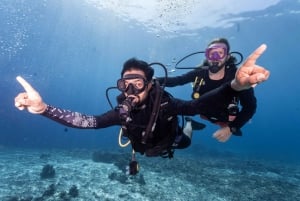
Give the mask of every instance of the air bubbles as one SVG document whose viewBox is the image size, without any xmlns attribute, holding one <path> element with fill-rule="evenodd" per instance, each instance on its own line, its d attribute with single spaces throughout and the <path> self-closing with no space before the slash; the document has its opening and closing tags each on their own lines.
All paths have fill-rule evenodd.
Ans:
<svg viewBox="0 0 300 201">
<path fill-rule="evenodd" d="M 0 4 L 1 15 L 5 16 L 1 23 L 0 50 L 0 54 L 9 59 L 9 60 L 16 55 L 20 51 L 22 51 L 26 45 L 24 41 L 28 38 L 28 28 L 31 24 L 30 20 L 28 19 L 33 9 L 28 4 L 23 2 L 16 5 L 14 1 L 7 1 Z"/>
</svg>

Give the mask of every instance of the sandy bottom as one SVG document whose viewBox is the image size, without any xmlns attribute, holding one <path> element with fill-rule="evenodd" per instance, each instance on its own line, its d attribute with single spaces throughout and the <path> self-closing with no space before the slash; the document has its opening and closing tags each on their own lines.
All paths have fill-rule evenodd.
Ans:
<svg viewBox="0 0 300 201">
<path fill-rule="evenodd" d="M 200 201 L 256 201 L 263 200 L 282 201 L 289 200 L 293 201 L 300 200 L 300 166 L 276 162 L 251 160 L 231 155 L 217 156 L 210 155 L 198 156 L 190 156 L 179 153 L 173 159 L 149 158 L 139 155 L 137 159 L 140 165 L 140 172 L 135 176 L 126 175 L 126 167 L 131 156 L 129 152 L 113 152 L 105 151 L 97 152 L 98 163 L 92 160 L 93 150 L 51 150 L 7 149 L 1 148 L 0 153 L 0 201 L 40 201 L 79 200 L 84 201 L 103 200 L 107 201 L 116 200 L 129 200 L 150 201 L 154 200 L 173 201 L 187 201 L 191 200 Z M 45 164 L 54 166 L 55 174 L 54 178 L 41 179 L 40 175 Z M 72 187 L 78 189 L 78 195 L 73 195 L 69 192 Z"/>
</svg>

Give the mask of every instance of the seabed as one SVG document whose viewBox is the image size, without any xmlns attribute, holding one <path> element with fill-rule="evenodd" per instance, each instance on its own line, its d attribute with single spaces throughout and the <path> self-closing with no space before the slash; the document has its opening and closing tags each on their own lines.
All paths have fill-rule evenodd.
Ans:
<svg viewBox="0 0 300 201">
<path fill-rule="evenodd" d="M 92 157 L 95 151 L 87 150 L 64 150 L 12 149 L 0 148 L 0 201 L 53 201 L 68 200 L 73 201 L 124 200 L 128 201 L 132 200 L 147 201 L 157 200 L 170 201 L 255 201 L 265 200 L 280 201 L 293 201 L 300 200 L 300 166 L 276 162 L 252 160 L 239 157 L 233 155 L 205 154 L 197 157 L 181 153 L 175 153 L 174 159 L 150 158 L 138 155 L 137 159 L 140 165 L 140 172 L 135 176 L 130 176 L 125 172 L 131 156 L 128 152 L 97 151 L 97 160 Z M 55 171 L 55 177 L 42 179 L 40 175 L 45 165 L 52 165 Z M 75 186 L 78 191 L 78 195 L 70 195 L 70 189 Z"/>
</svg>

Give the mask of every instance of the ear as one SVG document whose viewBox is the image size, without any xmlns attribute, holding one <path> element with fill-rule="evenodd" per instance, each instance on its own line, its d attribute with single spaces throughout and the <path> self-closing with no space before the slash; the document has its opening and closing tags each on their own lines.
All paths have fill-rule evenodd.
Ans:
<svg viewBox="0 0 300 201">
<path fill-rule="evenodd" d="M 152 88 L 153 84 L 153 83 L 154 82 L 150 81 L 147 86 L 148 90 L 150 90 Z"/>
</svg>

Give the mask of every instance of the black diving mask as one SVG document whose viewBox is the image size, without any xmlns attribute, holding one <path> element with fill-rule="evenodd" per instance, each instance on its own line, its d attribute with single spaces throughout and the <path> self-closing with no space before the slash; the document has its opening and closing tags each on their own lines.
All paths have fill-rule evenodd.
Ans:
<svg viewBox="0 0 300 201">
<path fill-rule="evenodd" d="M 144 91 L 148 83 L 146 79 L 141 75 L 137 74 L 127 74 L 117 81 L 117 87 L 120 91 L 125 92 L 129 95 L 136 95 Z"/>
</svg>

